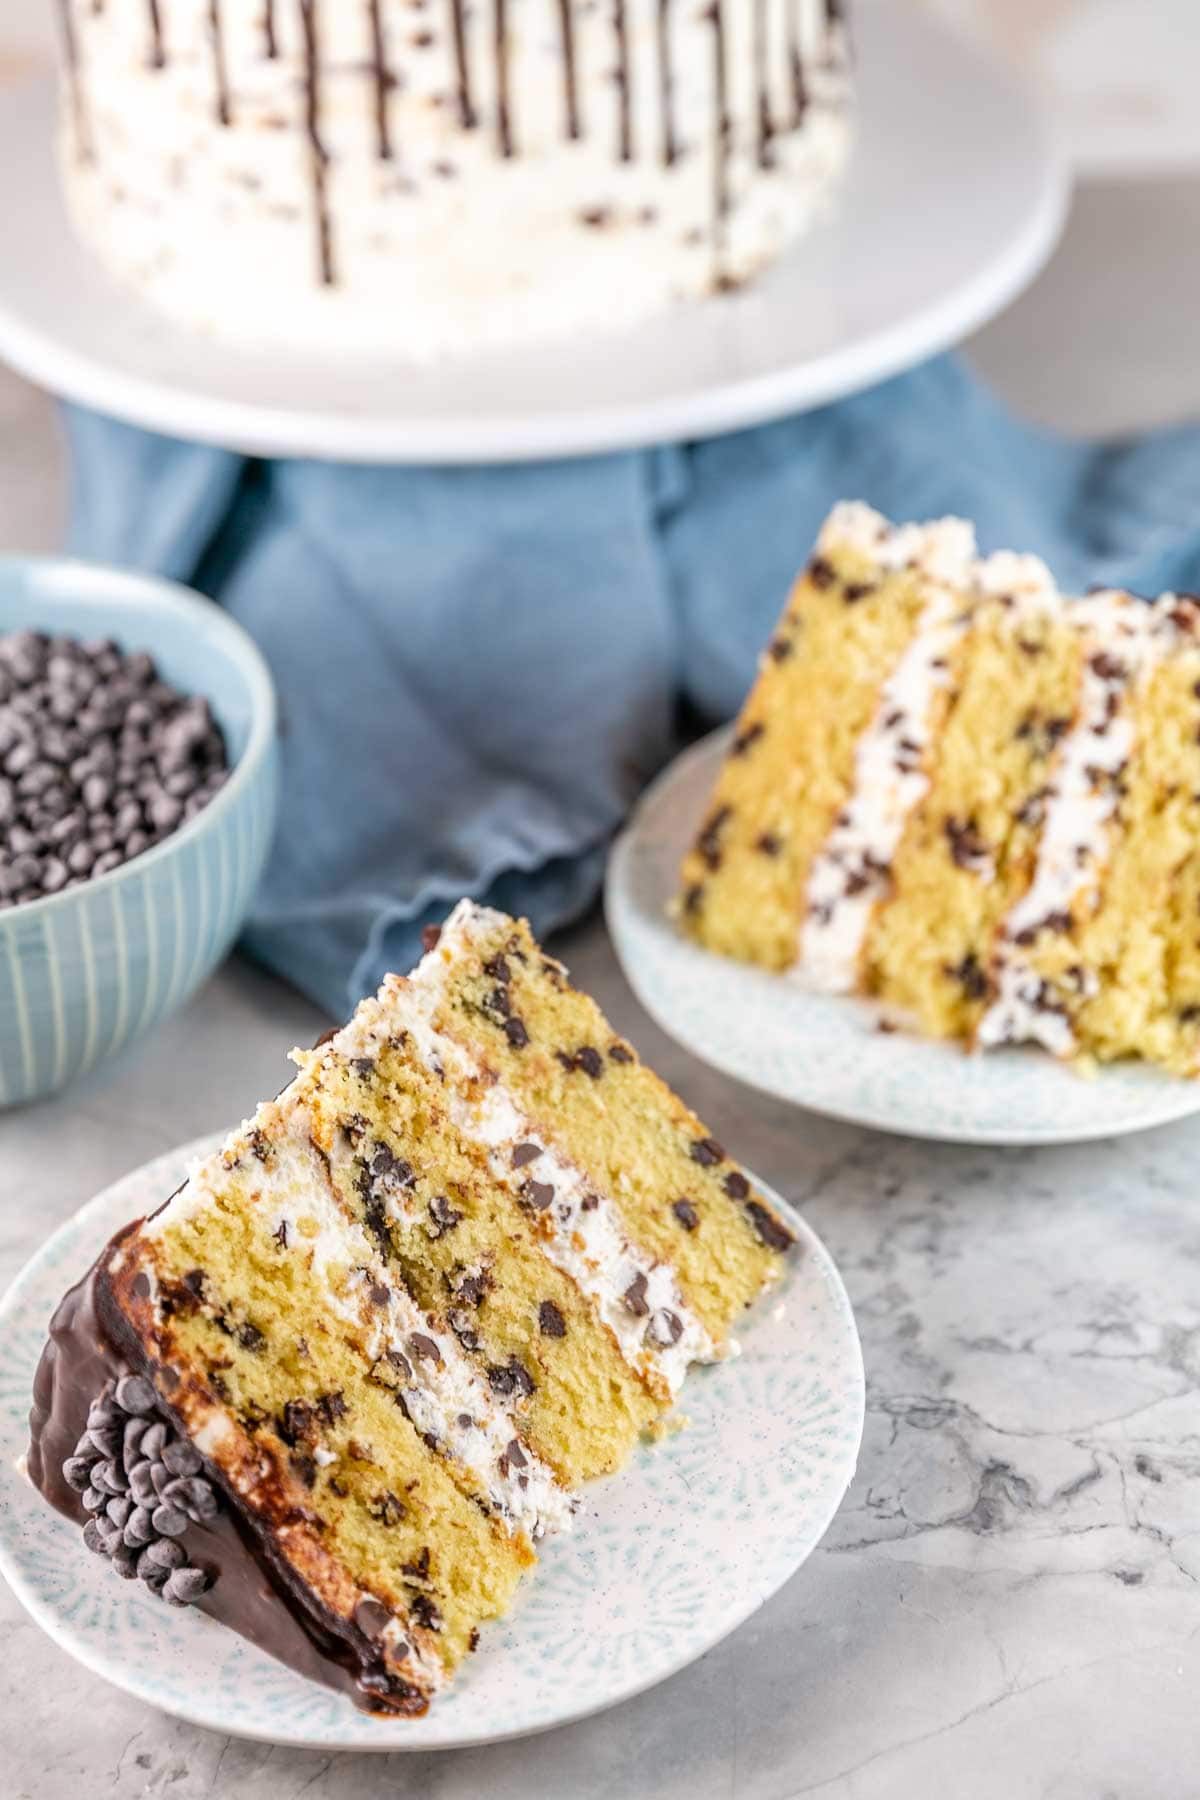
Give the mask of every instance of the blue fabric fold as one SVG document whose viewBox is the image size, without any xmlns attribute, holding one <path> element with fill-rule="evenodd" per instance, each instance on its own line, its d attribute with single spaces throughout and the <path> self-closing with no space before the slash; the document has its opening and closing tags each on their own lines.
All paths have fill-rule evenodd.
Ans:
<svg viewBox="0 0 1200 1800">
<path fill-rule="evenodd" d="M 209 593 L 250 631 L 265 652 L 280 691 L 284 772 L 280 830 L 244 939 L 248 951 L 340 1016 L 390 968 L 407 968 L 419 954 L 421 930 L 464 892 L 527 915 L 541 934 L 576 918 L 596 897 L 608 844 L 642 787 L 678 746 L 682 719 L 712 723 L 735 713 L 790 583 L 832 503 L 861 497 L 898 520 L 956 512 L 976 520 L 982 549 L 1009 547 L 1043 555 L 1068 591 L 1106 583 L 1147 593 L 1200 587 L 1200 428 L 1186 427 L 1120 443 L 1077 443 L 1014 420 L 960 360 L 946 356 L 862 394 L 792 419 L 696 444 L 594 458 L 499 467 L 386 469 L 307 461 L 262 462 L 157 436 L 77 409 L 68 409 L 73 472 L 70 548 L 75 554 L 166 574 Z"/>
</svg>

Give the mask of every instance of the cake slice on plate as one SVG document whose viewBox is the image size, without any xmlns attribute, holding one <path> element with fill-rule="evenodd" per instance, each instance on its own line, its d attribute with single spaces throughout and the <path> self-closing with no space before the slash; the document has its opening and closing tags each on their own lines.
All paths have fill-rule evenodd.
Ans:
<svg viewBox="0 0 1200 1800">
<path fill-rule="evenodd" d="M 1065 599 L 1038 559 L 1006 553 L 978 559 L 971 527 L 959 519 L 897 528 L 861 504 L 842 504 L 830 516 L 763 658 L 695 844 L 684 863 L 679 911 L 683 928 L 708 948 L 783 971 L 824 992 L 869 994 L 924 1031 L 985 1047 L 1031 1040 L 1068 1059 L 1145 1057 L 1187 1076 L 1200 1070 L 1200 604 L 1171 594 L 1150 603 L 1112 591 Z"/>
<path fill-rule="evenodd" d="M 194 1603 L 306 1673 L 340 1687 L 367 1709 L 419 1715 L 477 1642 L 480 1627 L 505 1610 L 543 1535 L 570 1526 L 580 1482 L 619 1469 L 644 1431 L 671 1409 L 690 1364 L 726 1355 L 733 1321 L 780 1274 L 791 1233 L 744 1173 L 537 945 L 525 924 L 462 902 L 411 978 L 390 977 L 345 1027 L 298 1060 L 297 1078 L 199 1166 L 159 1213 L 122 1231 L 59 1307 L 37 1377 L 29 1472 L 48 1499 L 83 1525 L 86 1545 L 172 1603 Z"/>
</svg>

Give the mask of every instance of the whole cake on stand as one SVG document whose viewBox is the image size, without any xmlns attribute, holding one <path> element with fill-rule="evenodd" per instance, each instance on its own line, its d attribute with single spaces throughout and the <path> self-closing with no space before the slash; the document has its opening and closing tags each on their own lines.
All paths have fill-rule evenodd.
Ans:
<svg viewBox="0 0 1200 1800">
<path fill-rule="evenodd" d="M 839 0 L 240 0 L 59 0 L 64 50 L 63 176 L 75 229 L 114 274 L 177 318 L 227 340 L 333 351 L 387 349 L 413 359 L 631 323 L 755 276 L 822 213 L 838 180 L 850 138 L 848 40 Z"/>
</svg>

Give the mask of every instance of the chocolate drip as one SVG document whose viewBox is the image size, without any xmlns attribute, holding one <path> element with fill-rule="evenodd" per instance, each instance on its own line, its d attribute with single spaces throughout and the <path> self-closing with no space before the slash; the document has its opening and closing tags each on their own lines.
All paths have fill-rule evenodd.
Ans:
<svg viewBox="0 0 1200 1800">
<path fill-rule="evenodd" d="M 204 1474 L 226 1500 L 215 1520 L 188 1526 L 189 1557 L 210 1575 L 213 1584 L 198 1598 L 198 1608 L 305 1676 L 345 1694 L 360 1710 L 418 1716 L 427 1709 L 424 1696 L 381 1667 L 377 1647 L 352 1621 L 334 1616 L 302 1583 L 270 1537 L 261 1531 L 215 1464 L 204 1458 Z M 85 1428 L 89 1406 L 106 1381 L 134 1371 L 154 1378 L 150 1362 L 114 1304 L 103 1266 L 132 1226 L 117 1235 L 82 1282 L 68 1292 L 56 1310 L 35 1378 L 28 1470 L 30 1481 L 56 1510 L 78 1526 L 86 1520 L 80 1497 L 65 1481 L 62 1467 Z M 160 1397 L 163 1412 L 177 1427 L 182 1424 Z"/>
<path fill-rule="evenodd" d="M 228 126 L 231 122 L 230 100 L 226 66 L 221 8 L 221 0 L 209 0 L 209 25 L 214 67 L 217 117 L 222 126 Z"/>
<path fill-rule="evenodd" d="M 505 159 L 515 155 L 510 110 L 509 47 L 507 0 L 494 0 L 494 43 L 497 84 L 497 130 L 500 153 Z"/>
<path fill-rule="evenodd" d="M 618 150 L 620 162 L 630 162 L 633 158 L 631 72 L 625 0 L 613 0 L 614 6 L 613 16 L 617 50 L 616 80 L 619 100 L 619 133 Z"/>
<path fill-rule="evenodd" d="M 278 59 L 279 51 L 275 13 L 275 0 L 264 0 L 264 10 L 262 23 L 265 45 L 265 55 L 270 60 Z"/>
<path fill-rule="evenodd" d="M 676 163 L 678 148 L 675 129 L 675 96 L 670 24 L 671 0 L 658 0 L 657 23 L 657 48 L 659 79 L 661 130 L 661 153 L 664 166 L 669 167 Z"/>
<path fill-rule="evenodd" d="M 574 0 L 558 0 L 560 19 L 561 43 L 564 73 L 566 136 L 575 141 L 581 137 L 581 127 L 578 96 L 577 72 L 572 5 Z"/>
<path fill-rule="evenodd" d="M 713 26 L 714 58 L 714 214 L 713 231 L 715 284 L 719 290 L 729 285 L 725 266 L 726 226 L 730 210 L 729 169 L 732 129 L 728 103 L 728 77 L 723 0 L 712 0 L 707 15 Z"/>
<path fill-rule="evenodd" d="M 798 20 L 796 10 L 798 0 L 789 0 L 788 15 L 788 39 L 787 50 L 792 98 L 791 126 L 797 130 L 802 124 L 808 108 L 808 93 L 805 79 Z"/>
<path fill-rule="evenodd" d="M 389 104 L 392 79 L 387 58 L 387 48 L 381 9 L 381 0 L 368 0 L 372 48 L 372 69 L 374 84 L 377 146 L 379 160 L 390 161 L 393 155 L 389 116 Z"/>
<path fill-rule="evenodd" d="M 754 0 L 753 41 L 756 87 L 757 158 L 760 168 L 768 169 L 774 166 L 773 139 L 775 134 L 770 101 L 767 40 L 766 0 Z"/>
<path fill-rule="evenodd" d="M 79 50 L 73 15 L 73 0 L 59 0 L 59 11 L 64 63 L 67 76 L 77 155 L 82 162 L 90 161 L 92 153 L 80 69 Z"/>
<path fill-rule="evenodd" d="M 464 130 L 473 129 L 477 123 L 477 116 L 474 109 L 466 44 L 465 21 L 465 0 L 451 0 L 452 33 L 456 63 L 460 124 Z"/>
<path fill-rule="evenodd" d="M 299 0 L 304 39 L 306 128 L 310 146 L 315 209 L 317 221 L 320 280 L 323 286 L 332 286 L 335 280 L 330 213 L 328 199 L 328 154 L 321 135 L 321 65 L 317 10 L 319 0 Z"/>
<path fill-rule="evenodd" d="M 166 59 L 160 4 L 160 0 L 148 0 L 148 8 L 151 37 L 151 45 L 150 62 L 152 67 L 159 69 L 165 67 Z"/>
</svg>

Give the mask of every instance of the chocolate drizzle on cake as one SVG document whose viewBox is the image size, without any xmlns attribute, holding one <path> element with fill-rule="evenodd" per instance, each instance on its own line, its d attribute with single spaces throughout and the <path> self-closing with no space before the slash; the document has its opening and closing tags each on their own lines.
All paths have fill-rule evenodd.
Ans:
<svg viewBox="0 0 1200 1800">
<path fill-rule="evenodd" d="M 723 0 L 712 0 L 707 15 L 712 24 L 714 65 L 713 173 L 713 240 L 716 282 L 719 289 L 727 284 L 727 275 L 725 267 L 726 229 L 730 209 L 729 164 L 732 139 L 732 125 L 728 101 L 728 73 Z"/>
<path fill-rule="evenodd" d="M 59 12 L 64 66 L 67 80 L 75 140 L 76 153 L 81 161 L 90 161 L 92 152 L 80 70 L 79 48 L 73 17 L 72 0 L 59 0 Z"/>
<path fill-rule="evenodd" d="M 583 135 L 580 117 L 573 15 L 573 0 L 558 0 L 564 77 L 565 124 L 567 139 L 577 140 Z"/>
<path fill-rule="evenodd" d="M 631 162 L 634 156 L 632 122 L 632 93 L 630 52 L 625 0 L 613 0 L 613 19 L 617 54 L 616 81 L 619 110 L 618 157 L 621 162 Z"/>
<path fill-rule="evenodd" d="M 457 77 L 459 119 L 462 129 L 471 130 L 477 125 L 477 117 L 473 105 L 469 63 L 467 59 L 465 25 L 465 0 L 450 0 L 453 43 Z"/>
<path fill-rule="evenodd" d="M 147 0 L 150 28 L 150 65 L 157 70 L 166 66 L 166 60 L 163 27 L 159 0 Z"/>
<path fill-rule="evenodd" d="M 508 27 L 507 0 L 494 0 L 494 46 L 496 70 L 497 114 L 497 139 L 501 157 L 512 158 L 515 153 L 511 121 L 510 100 L 509 40 Z"/>
<path fill-rule="evenodd" d="M 373 75 L 377 153 L 380 161 L 390 161 L 393 156 L 389 111 L 390 96 L 393 80 L 388 64 L 387 47 L 382 14 L 382 0 L 368 0 L 371 41 L 371 71 Z"/>
<path fill-rule="evenodd" d="M 767 169 L 774 166 L 773 141 L 775 133 L 770 98 L 767 47 L 766 0 L 754 0 L 753 31 L 753 49 L 756 89 L 757 158 L 760 168 Z"/>
<path fill-rule="evenodd" d="M 321 134 L 321 67 L 317 12 L 318 0 L 299 0 L 304 41 L 306 129 L 310 147 L 312 175 L 317 223 L 319 269 L 321 285 L 333 286 L 335 279 L 330 211 L 328 200 L 328 153 Z"/>
<path fill-rule="evenodd" d="M 217 117 L 220 124 L 227 127 L 231 124 L 231 111 L 225 52 L 221 0 L 209 0 L 209 29 L 213 62 Z"/>
<path fill-rule="evenodd" d="M 671 0 L 659 0 L 657 18 L 657 48 L 661 121 L 661 151 L 663 166 L 668 167 L 674 166 L 678 153 L 675 126 L 675 107 L 674 74 L 671 44 Z"/>
</svg>

